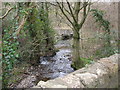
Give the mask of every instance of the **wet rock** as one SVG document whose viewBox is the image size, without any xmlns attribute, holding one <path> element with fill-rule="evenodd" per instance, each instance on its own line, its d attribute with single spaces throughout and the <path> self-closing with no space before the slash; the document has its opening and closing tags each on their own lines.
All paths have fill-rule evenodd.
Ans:
<svg viewBox="0 0 120 90">
<path fill-rule="evenodd" d="M 64 40 L 71 39 L 73 36 L 73 34 L 68 35 L 66 34 L 62 34 L 62 38 L 60 39 Z"/>
</svg>

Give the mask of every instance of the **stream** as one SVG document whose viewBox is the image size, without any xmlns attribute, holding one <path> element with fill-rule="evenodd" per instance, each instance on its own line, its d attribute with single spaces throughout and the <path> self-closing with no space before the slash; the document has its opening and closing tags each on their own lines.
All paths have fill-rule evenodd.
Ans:
<svg viewBox="0 0 120 90">
<path fill-rule="evenodd" d="M 41 71 L 40 72 L 42 76 L 42 78 L 54 79 L 54 78 L 63 76 L 74 71 L 74 70 L 71 66 L 72 61 L 71 59 L 72 57 L 70 45 L 70 40 L 60 40 L 62 41 L 58 41 L 58 42 L 55 46 L 55 47 L 60 49 L 58 50 L 60 51 L 56 52 L 56 55 L 52 57 L 40 57 L 40 65 L 41 69 L 40 69 Z"/>
<path fill-rule="evenodd" d="M 71 43 L 72 39 L 67 39 L 69 40 L 60 40 L 55 44 L 55 48 L 58 49 L 58 50 L 54 56 L 52 57 L 48 56 L 44 56 L 40 57 L 39 64 L 39 66 L 33 67 L 32 67 L 28 70 L 29 76 L 21 81 L 17 86 L 17 88 L 22 88 L 20 87 L 29 88 L 35 86 L 38 82 L 42 80 L 43 81 L 45 81 L 59 77 L 65 76 L 66 75 L 74 71 L 74 70 L 71 66 L 72 62 L 71 58 L 72 60 L 72 56 Z"/>
</svg>

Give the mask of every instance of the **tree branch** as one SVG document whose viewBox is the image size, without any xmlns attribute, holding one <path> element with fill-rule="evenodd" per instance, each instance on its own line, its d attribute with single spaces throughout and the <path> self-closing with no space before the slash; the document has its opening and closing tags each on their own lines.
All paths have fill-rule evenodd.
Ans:
<svg viewBox="0 0 120 90">
<path fill-rule="evenodd" d="M 75 22 L 77 23 L 77 22 L 74 15 L 69 2 L 67 1 L 69 0 L 66 0 L 70 11 L 72 17 Z"/>
<path fill-rule="evenodd" d="M 84 9 L 83 10 L 83 15 L 86 16 L 86 12 L 87 2 L 84 2 L 83 5 Z"/>
<path fill-rule="evenodd" d="M 85 21 L 87 17 L 90 10 L 91 3 L 88 4 L 88 9 L 86 15 L 85 13 L 85 17 L 83 13 L 83 17 L 79 25 L 79 28 L 81 28 Z"/>
<path fill-rule="evenodd" d="M 62 2 L 62 7 L 70 16 L 71 14 L 64 6 Z"/>
<path fill-rule="evenodd" d="M 73 23 L 65 13 L 62 7 L 61 7 L 59 2 L 57 2 L 58 5 L 60 9 L 68 21 L 74 26 L 74 24 Z"/>
<path fill-rule="evenodd" d="M 70 15 L 71 15 L 69 11 L 64 7 L 63 2 L 62 3 L 62 9 L 63 9 Z M 58 5 L 51 3 L 49 4 L 52 5 L 56 7 L 60 7 Z"/>
<path fill-rule="evenodd" d="M 57 7 L 57 5 L 49 2 L 49 4 Z"/>
<path fill-rule="evenodd" d="M 4 15 L 0 17 L 0 19 L 4 19 L 9 13 L 13 8 L 9 8 L 11 9 L 8 9 Z"/>
<path fill-rule="evenodd" d="M 17 37 L 23 27 L 27 19 L 28 18 L 24 15 L 22 20 L 17 30 L 16 31 L 16 32 Z"/>
<path fill-rule="evenodd" d="M 89 4 L 87 2 L 85 6 L 84 4 L 80 9 L 81 10 L 86 6 Z"/>
<path fill-rule="evenodd" d="M 72 26 L 67 23 L 66 24 L 72 29 L 74 28 L 72 27 L 70 27 Z M 64 17 L 60 14 L 57 14 L 62 18 Z"/>
<path fill-rule="evenodd" d="M 18 36 L 21 30 L 24 26 L 25 23 L 27 19 L 29 14 L 31 13 L 26 11 L 26 13 L 25 11 L 26 15 L 24 15 L 20 23 L 20 24 L 16 30 L 16 35 Z M 30 9 L 35 8 L 37 6 L 35 5 L 32 6 L 27 8 Z"/>
</svg>

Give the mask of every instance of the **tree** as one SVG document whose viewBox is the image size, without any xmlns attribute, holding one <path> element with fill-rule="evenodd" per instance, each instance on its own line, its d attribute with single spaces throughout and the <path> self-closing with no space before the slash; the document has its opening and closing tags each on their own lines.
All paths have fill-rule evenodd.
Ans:
<svg viewBox="0 0 120 90">
<path fill-rule="evenodd" d="M 51 36 L 52 32 L 51 34 L 52 30 L 52 29 L 50 25 L 51 25 L 49 19 L 49 3 L 47 2 L 43 2 L 45 3 L 41 3 L 41 7 L 40 14 L 41 21 L 45 22 L 44 23 L 43 28 L 44 26 L 44 28 L 43 32 L 46 38 L 45 37 L 46 44 L 45 48 L 46 46 L 46 51 L 45 49 L 46 53 L 46 57 L 48 54 L 49 56 L 51 52 L 51 56 L 54 52 L 54 40 L 53 42 L 54 39 L 52 35 Z"/>
<path fill-rule="evenodd" d="M 8 12 L 7 9 L 4 15 L 0 17 L 0 19 L 2 19 L 3 24 L 2 28 L 3 30 L 2 34 L 3 38 L 2 48 L 3 46 L 2 52 L 3 50 L 3 57 L 2 61 L 3 69 L 3 76 L 2 74 L 3 80 L 3 88 L 6 88 L 10 83 L 9 81 L 11 76 L 15 76 L 14 75 L 13 71 L 11 74 L 12 69 L 14 69 L 14 66 L 18 64 L 23 64 L 21 62 L 28 62 L 30 61 L 30 64 L 34 65 L 39 64 L 39 60 L 40 56 L 44 55 L 44 54 L 40 52 L 45 52 L 45 55 L 48 55 L 48 52 L 46 51 L 50 51 L 50 48 L 53 48 L 54 48 L 53 43 L 54 43 L 53 38 L 52 29 L 50 26 L 48 14 L 48 8 L 47 3 L 45 3 L 42 5 L 40 2 L 40 5 L 38 3 L 30 2 L 16 2 L 16 3 L 9 6 L 13 8 L 8 9 Z M 10 12 L 14 13 L 14 15 L 12 14 L 11 17 L 13 18 L 9 18 L 10 14 L 9 16 Z M 17 13 L 13 11 L 11 11 L 15 9 L 17 12 Z M 41 6 L 45 7 L 42 9 L 40 6 Z M 22 61 L 20 62 L 16 62 L 17 61 Z M 45 48 L 48 47 L 50 47 L 49 48 Z M 7 25 L 6 23 L 7 21 Z M 50 37 L 51 35 L 52 37 Z"/>
<path fill-rule="evenodd" d="M 29 33 L 28 36 L 30 36 L 32 44 L 31 42 L 30 46 L 31 45 L 30 49 L 33 48 L 30 52 L 31 52 L 30 55 L 29 59 L 31 63 L 37 65 L 35 64 L 39 64 L 38 61 L 39 63 L 39 58 L 42 54 L 42 56 L 46 56 L 54 54 L 54 39 L 52 29 L 50 26 L 49 19 L 49 9 L 48 4 L 46 1 L 45 3 L 43 2 L 38 3 L 32 2 L 28 2 L 24 3 L 27 9 L 28 8 L 33 6 L 38 6 L 31 9 L 29 14 L 28 15 L 30 16 L 27 16 L 26 22 L 25 24 Z M 29 11 L 28 9 L 26 11 L 28 10 Z"/>
<path fill-rule="evenodd" d="M 88 2 L 81 2 L 77 1 L 79 2 L 74 2 L 72 7 L 71 3 L 66 0 L 67 1 L 66 3 L 68 7 L 68 9 L 66 9 L 65 4 L 62 2 L 57 2 L 57 4 L 59 8 L 70 24 L 71 24 L 73 32 L 73 62 L 74 66 L 80 68 L 78 67 L 82 67 L 84 62 L 81 60 L 80 59 L 80 50 L 79 52 L 80 48 L 80 38 L 81 40 L 80 35 L 80 31 L 88 15 L 88 14 L 90 11 L 91 2 L 87 1 Z M 79 16 L 80 12 L 84 12 L 83 13 L 81 18 L 80 16 L 81 20 L 79 20 Z M 69 17 L 70 15 L 70 19 Z"/>
</svg>

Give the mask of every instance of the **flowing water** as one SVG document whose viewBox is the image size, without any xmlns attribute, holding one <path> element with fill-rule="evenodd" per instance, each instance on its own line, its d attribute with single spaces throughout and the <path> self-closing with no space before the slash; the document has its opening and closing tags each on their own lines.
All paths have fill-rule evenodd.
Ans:
<svg viewBox="0 0 120 90">
<path fill-rule="evenodd" d="M 70 46 L 71 48 L 70 40 L 60 40 L 60 42 L 59 40 L 55 46 L 57 48 L 59 48 L 59 51 L 55 53 L 57 54 L 52 57 L 40 57 L 40 65 L 39 65 L 41 69 L 40 70 L 42 71 L 38 71 L 41 73 L 41 77 L 42 77 L 44 81 L 44 78 L 51 79 L 58 77 L 64 76 L 65 75 L 74 71 L 74 70 L 71 66 L 72 61 L 71 59 L 72 57 L 71 50 Z"/>
<path fill-rule="evenodd" d="M 44 56 L 40 57 L 39 64 L 39 66 L 34 67 L 32 66 L 29 68 L 27 72 L 28 74 L 27 78 L 23 79 L 17 86 L 17 88 L 29 88 L 35 85 L 40 81 L 43 80 L 41 81 L 45 81 L 56 78 L 57 77 L 61 77 L 66 75 L 74 71 L 75 70 L 71 67 L 72 61 L 72 49 L 71 45 L 72 47 L 71 43 L 72 39 L 63 40 L 59 39 L 59 41 L 55 44 L 55 48 L 58 49 L 58 50 L 55 55 L 51 57 L 49 56 Z"/>
</svg>

